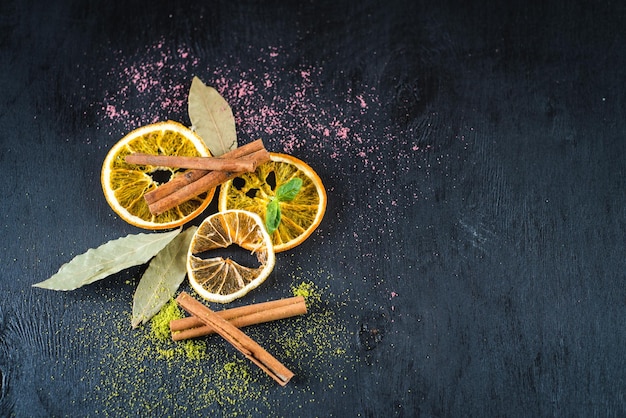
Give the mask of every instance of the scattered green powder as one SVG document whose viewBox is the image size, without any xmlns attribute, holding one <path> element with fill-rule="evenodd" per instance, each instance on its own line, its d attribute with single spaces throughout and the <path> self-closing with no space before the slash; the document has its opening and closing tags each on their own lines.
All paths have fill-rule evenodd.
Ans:
<svg viewBox="0 0 626 418">
<path fill-rule="evenodd" d="M 89 390 L 82 403 L 101 405 L 102 409 L 92 412 L 92 416 L 124 416 L 133 415 L 185 416 L 204 415 L 237 417 L 260 416 L 277 416 L 320 402 L 320 392 L 326 391 L 333 396 L 345 389 L 347 368 L 354 360 L 347 349 L 352 338 L 344 323 L 336 317 L 342 305 L 333 294 L 327 297 L 313 282 L 330 283 L 333 278 L 320 276 L 320 272 L 303 272 L 292 278 L 291 292 L 296 296 L 304 296 L 309 313 L 301 316 L 245 328 L 245 332 L 296 374 L 287 387 L 280 387 L 262 371 L 216 335 L 176 342 L 171 339 L 169 322 L 184 315 L 173 299 L 145 326 L 135 330 L 130 329 L 130 313 L 122 308 L 127 302 L 110 293 L 98 301 L 103 306 L 91 312 L 107 312 L 104 317 L 85 316 L 85 323 L 78 335 L 83 350 L 91 355 L 92 360 L 84 364 L 84 380 Z"/>
<path fill-rule="evenodd" d="M 240 404 L 243 400 L 250 399 L 250 392 L 258 389 L 251 387 L 258 381 L 253 377 L 249 362 L 244 359 L 237 359 L 224 364 L 222 368 L 218 368 L 215 370 L 217 378 L 221 381 L 230 383 L 217 389 L 213 389 L 208 393 L 207 400 L 214 402 L 223 407 L 231 408 Z"/>
<path fill-rule="evenodd" d="M 292 292 L 294 296 L 303 296 L 308 307 L 320 304 L 321 302 L 321 293 L 314 283 L 309 281 L 307 282 L 302 282 L 298 285 L 292 287 Z"/>
<path fill-rule="evenodd" d="M 347 354 L 347 341 L 349 334 L 345 326 L 336 319 L 336 312 L 341 307 L 332 305 L 322 297 L 323 293 L 312 281 L 303 281 L 290 289 L 295 296 L 303 296 L 307 304 L 308 314 L 293 319 L 293 331 L 279 336 L 278 341 L 287 356 L 299 364 L 316 365 L 315 370 L 309 370 L 305 372 L 316 377 L 321 382 L 326 382 L 328 387 L 332 388 L 336 383 L 336 376 L 330 375 L 327 370 L 338 370 L 335 362 Z"/>
</svg>

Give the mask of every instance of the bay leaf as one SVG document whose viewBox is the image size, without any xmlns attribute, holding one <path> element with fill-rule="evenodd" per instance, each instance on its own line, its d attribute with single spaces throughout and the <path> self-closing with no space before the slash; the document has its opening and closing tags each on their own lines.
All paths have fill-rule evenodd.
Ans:
<svg viewBox="0 0 626 418">
<path fill-rule="evenodd" d="M 110 241 L 94 249 L 90 249 L 86 252 L 75 257 L 69 262 L 65 264 L 50 278 L 32 286 L 54 290 L 72 290 L 91 283 L 130 267 L 146 263 L 160 251 L 173 239 L 180 233 L 180 229 L 164 233 L 147 233 L 133 234 Z"/>
<path fill-rule="evenodd" d="M 151 260 L 137 287 L 134 295 L 131 324 L 133 329 L 149 321 L 174 295 L 186 276 L 186 266 L 187 254 L 189 246 L 197 227 L 192 226 L 175 238 Z"/>
<path fill-rule="evenodd" d="M 217 157 L 237 148 L 237 138 L 235 120 L 231 108 L 224 98 L 213 88 L 204 84 L 198 77 L 194 77 L 190 89 L 188 97 L 188 113 L 194 130 L 203 140 L 209 149 L 212 155 Z"/>
</svg>

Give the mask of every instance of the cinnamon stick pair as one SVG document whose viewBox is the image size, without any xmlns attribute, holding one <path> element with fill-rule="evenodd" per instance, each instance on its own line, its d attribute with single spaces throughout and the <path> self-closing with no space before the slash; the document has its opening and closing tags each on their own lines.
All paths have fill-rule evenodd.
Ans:
<svg viewBox="0 0 626 418">
<path fill-rule="evenodd" d="M 228 321 L 238 328 L 264 323 L 287 318 L 308 313 L 305 300 L 302 296 L 288 298 L 254 304 L 224 310 L 216 312 L 219 316 Z M 174 320 L 170 322 L 170 329 L 172 333 L 172 339 L 175 341 L 200 337 L 216 333 L 212 327 L 207 325 L 195 316 L 190 316 L 183 318 Z"/>
<path fill-rule="evenodd" d="M 177 303 L 184 309 L 205 325 L 210 327 L 217 333 L 230 343 L 247 358 L 257 365 L 282 386 L 285 386 L 294 375 L 292 372 L 254 341 L 235 326 L 219 314 L 211 310 L 185 292 L 182 292 L 176 299 Z"/>
<path fill-rule="evenodd" d="M 219 157 L 190 157 L 158 156 L 142 154 L 131 154 L 126 157 L 126 161 L 133 164 L 138 164 L 184 168 L 191 168 L 184 173 L 177 176 L 168 182 L 145 194 L 144 197 L 152 214 L 157 215 L 175 207 L 188 200 L 212 189 L 246 171 L 254 171 L 257 166 L 270 160 L 270 154 L 265 148 L 261 140 L 257 140 L 241 146 Z"/>
</svg>

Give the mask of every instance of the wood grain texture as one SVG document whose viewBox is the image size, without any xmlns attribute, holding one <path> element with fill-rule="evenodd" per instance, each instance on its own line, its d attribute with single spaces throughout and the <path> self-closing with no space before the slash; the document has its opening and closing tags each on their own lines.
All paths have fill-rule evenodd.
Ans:
<svg viewBox="0 0 626 418">
<path fill-rule="evenodd" d="M 149 404 L 155 414 L 175 416 L 184 408 L 196 415 L 339 416 L 616 416 L 626 413 L 625 311 L 626 161 L 624 6 L 618 2 L 509 2 L 494 6 L 478 2 L 254 2 L 156 2 L 148 9 L 140 2 L 4 1 L 0 7 L 0 159 L 3 169 L 0 247 L 0 416 L 92 416 L 107 409 L 112 415 L 145 414 Z M 30 288 L 75 256 L 110 239 L 138 232 L 113 215 L 103 198 L 99 182 L 101 164 L 109 148 L 130 129 L 155 120 L 173 119 L 189 125 L 184 94 L 193 74 L 216 87 L 231 105 L 243 143 L 260 137 L 269 151 L 290 153 L 313 166 L 328 190 L 328 209 L 320 228 L 306 242 L 278 260 L 274 274 L 244 304 L 291 296 L 291 286 L 308 279 L 324 290 L 324 305 L 335 316 L 323 340 L 343 356 L 333 356 L 311 335 L 305 357 L 290 362 L 296 375 L 288 393 L 273 390 L 258 376 L 251 388 L 263 398 L 243 398 L 237 407 L 227 402 L 230 392 L 209 401 L 197 398 L 197 387 L 207 379 L 217 379 L 219 370 L 204 364 L 203 373 L 183 378 L 155 356 L 137 356 L 138 334 L 130 332 L 129 311 L 139 267 L 66 295 Z M 253 338 L 287 359 L 286 338 L 295 338 L 296 322 L 259 328 Z M 225 350 L 216 340 L 205 340 L 216 354 Z M 303 318 L 325 318 L 313 309 Z"/>
</svg>

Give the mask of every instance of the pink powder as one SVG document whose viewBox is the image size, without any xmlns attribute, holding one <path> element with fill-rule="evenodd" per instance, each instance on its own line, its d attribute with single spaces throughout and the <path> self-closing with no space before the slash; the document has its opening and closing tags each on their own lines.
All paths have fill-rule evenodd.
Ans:
<svg viewBox="0 0 626 418">
<path fill-rule="evenodd" d="M 348 137 L 348 133 L 350 130 L 350 129 L 346 127 L 342 127 L 337 130 L 337 137 L 340 139 L 347 139 Z"/>
<path fill-rule="evenodd" d="M 189 71 L 194 71 L 199 59 L 192 58 L 187 46 L 170 47 L 164 39 L 160 40 L 131 56 L 124 56 L 120 50 L 115 65 L 108 73 L 110 78 L 117 83 L 117 91 L 112 91 L 105 97 L 103 106 L 105 119 L 124 122 L 127 131 L 142 125 L 169 119 L 182 121 L 186 115 L 188 90 L 191 82 Z M 126 107 L 132 98 L 133 108 Z M 137 103 L 143 104 L 142 108 L 137 108 Z"/>
<path fill-rule="evenodd" d="M 306 161 L 316 161 L 314 169 L 330 182 L 341 182 L 348 176 L 355 176 L 369 182 L 375 179 L 366 203 L 358 202 L 371 210 L 394 210 L 424 197 L 414 190 L 398 190 L 395 178 L 418 169 L 427 174 L 432 164 L 444 164 L 449 155 L 425 158 L 424 154 L 431 154 L 435 151 L 432 145 L 424 141 L 414 142 L 416 135 L 406 133 L 380 123 L 388 119 L 387 106 L 382 104 L 375 88 L 364 85 L 344 89 L 324 84 L 328 78 L 323 67 L 315 66 L 292 68 L 289 49 L 275 46 L 255 50 L 250 46 L 251 64 L 243 64 L 239 57 L 218 58 L 203 62 L 192 54 L 190 46 L 173 44 L 162 39 L 130 55 L 119 53 L 107 75 L 116 87 L 102 99 L 103 120 L 114 126 L 115 136 L 147 123 L 170 119 L 188 124 L 187 105 L 188 91 L 192 78 L 196 75 L 219 92 L 231 106 L 234 114 L 240 145 L 262 137 L 269 151 L 289 153 Z M 466 136 L 460 133 L 459 140 L 467 145 Z M 393 161 L 393 173 L 388 167 L 390 157 Z M 345 205 L 356 205 L 355 201 L 344 201 Z M 403 217 L 390 217 L 392 223 Z M 358 241 L 361 235 L 357 233 L 353 240 Z M 428 122 L 425 130 L 433 129 Z M 430 119 L 437 121 L 436 113 Z"/>
<path fill-rule="evenodd" d="M 256 88 L 251 82 L 247 81 L 242 81 L 239 85 L 237 91 L 237 96 L 240 98 L 247 96 L 253 95 L 256 91 L 257 90 Z"/>
<path fill-rule="evenodd" d="M 364 99 L 362 95 L 355 96 L 359 102 L 361 108 L 365 109 L 367 108 L 367 104 Z"/>
<path fill-rule="evenodd" d="M 115 106 L 108 104 L 104 107 L 107 116 L 111 119 L 119 118 L 128 115 L 128 112 L 126 110 L 118 111 L 117 110 Z"/>
</svg>

